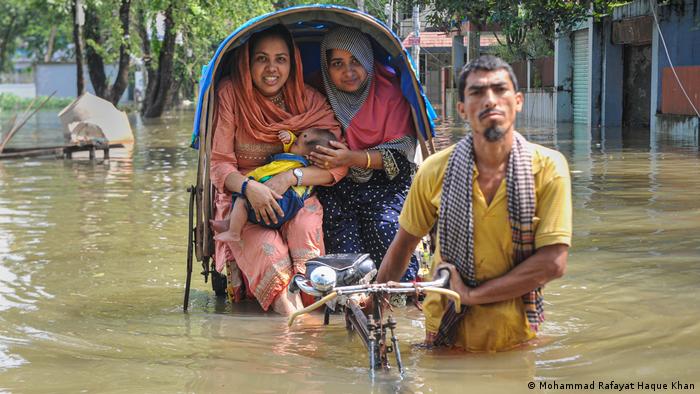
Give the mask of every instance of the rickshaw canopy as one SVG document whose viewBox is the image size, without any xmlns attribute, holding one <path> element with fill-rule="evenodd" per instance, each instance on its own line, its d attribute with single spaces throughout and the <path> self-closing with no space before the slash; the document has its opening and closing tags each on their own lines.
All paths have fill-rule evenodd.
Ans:
<svg viewBox="0 0 700 394">
<path fill-rule="evenodd" d="M 211 99 L 218 81 L 230 73 L 227 58 L 234 49 L 246 42 L 253 33 L 264 30 L 276 24 L 282 24 L 289 29 L 301 53 L 305 78 L 320 70 L 320 42 L 328 29 L 340 25 L 357 28 L 368 35 L 371 39 L 376 60 L 394 70 L 400 78 L 402 93 L 413 109 L 414 119 L 422 141 L 430 141 L 434 135 L 434 120 L 436 115 L 418 80 L 413 60 L 407 50 L 403 47 L 400 39 L 381 21 L 368 14 L 346 7 L 331 5 L 306 5 L 293 7 L 265 14 L 250 20 L 242 25 L 222 41 L 212 59 L 203 69 L 198 98 L 191 145 L 194 149 L 199 149 L 202 132 L 207 132 L 211 122 Z"/>
</svg>

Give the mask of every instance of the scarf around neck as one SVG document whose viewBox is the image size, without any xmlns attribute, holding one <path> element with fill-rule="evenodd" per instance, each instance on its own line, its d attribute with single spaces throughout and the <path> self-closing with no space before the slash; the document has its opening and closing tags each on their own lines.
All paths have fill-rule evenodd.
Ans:
<svg viewBox="0 0 700 394">
<path fill-rule="evenodd" d="M 354 150 L 377 149 L 395 149 L 403 153 L 410 162 L 414 161 L 416 138 L 415 126 L 410 106 L 402 93 L 398 76 L 395 71 L 375 61 L 369 37 L 354 28 L 338 27 L 331 30 L 324 38 L 321 45 L 321 67 L 325 92 L 337 118 L 341 123 L 348 146 Z M 365 82 L 357 92 L 351 93 L 340 91 L 333 83 L 330 78 L 327 52 L 332 49 L 343 49 L 351 53 L 369 73 Z"/>
<path fill-rule="evenodd" d="M 346 27 L 338 27 L 331 30 L 326 34 L 321 43 L 321 67 L 324 86 L 326 94 L 343 129 L 347 129 L 350 123 L 367 99 L 374 76 L 374 57 L 372 48 L 369 38 L 358 30 Z M 350 93 L 339 90 L 331 80 L 328 68 L 327 50 L 340 49 L 350 52 L 367 71 L 367 77 L 358 91 Z"/>
<path fill-rule="evenodd" d="M 301 58 L 300 52 L 294 43 L 290 56 L 293 67 L 285 84 L 281 91 L 286 108 L 281 108 L 260 93 L 253 85 L 250 66 L 249 46 L 251 42 L 247 42 L 235 50 L 233 68 L 230 78 L 233 84 L 231 105 L 234 118 L 236 122 L 237 133 L 245 134 L 251 139 L 265 143 L 278 143 L 278 131 L 283 130 L 290 130 L 294 132 L 313 127 L 339 131 L 333 112 L 320 94 L 311 95 L 309 89 L 304 86 Z"/>
<path fill-rule="evenodd" d="M 475 161 L 473 146 L 473 136 L 470 134 L 458 143 L 449 159 L 444 180 L 438 220 L 438 230 L 443 261 L 454 264 L 468 287 L 478 287 L 475 274 L 474 253 L 474 225 L 472 199 L 473 193 L 473 172 Z M 535 212 L 535 188 L 532 170 L 532 156 L 528 142 L 518 132 L 513 131 L 513 144 L 506 170 L 506 181 L 508 204 L 508 212 L 514 249 L 514 264 L 519 264 L 534 253 L 534 242 L 533 219 Z M 440 346 L 454 344 L 459 323 L 468 310 L 466 305 L 458 315 L 455 310 L 454 304 L 451 300 L 441 322 L 434 344 Z M 528 321 L 533 330 L 537 331 L 540 323 L 544 321 L 542 292 L 540 287 L 522 296 Z"/>
</svg>

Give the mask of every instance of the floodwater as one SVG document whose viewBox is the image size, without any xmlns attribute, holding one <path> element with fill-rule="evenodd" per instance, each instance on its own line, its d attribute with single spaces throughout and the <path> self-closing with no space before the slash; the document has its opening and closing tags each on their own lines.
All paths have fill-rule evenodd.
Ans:
<svg viewBox="0 0 700 394">
<path fill-rule="evenodd" d="M 520 128 L 530 139 L 561 150 L 571 162 L 574 200 L 574 242 L 566 276 L 545 286 L 547 320 L 536 344 L 510 352 L 487 354 L 424 351 L 410 345 L 422 341 L 423 318 L 415 308 L 398 311 L 398 332 L 406 372 L 402 378 L 394 369 L 369 378 L 365 351 L 357 338 L 347 336 L 342 316 L 332 316 L 330 327 L 321 325 L 321 318 L 288 329 L 284 318 L 263 312 L 253 303 L 232 306 L 224 299 L 217 299 L 195 271 L 190 310 L 183 314 L 187 223 L 187 188 L 194 180 L 197 154 L 188 147 L 192 114 L 185 111 L 147 124 L 132 116 L 137 142 L 131 156 L 113 157 L 109 163 L 37 159 L 0 161 L 0 392 L 34 393 L 49 392 L 170 393 L 183 392 L 434 393 L 467 392 L 529 393 L 528 384 L 534 381 L 536 391 L 571 392 L 553 384 L 594 384 L 598 392 L 611 382 L 632 384 L 636 392 L 651 391 L 651 384 L 700 384 L 698 361 L 700 342 L 700 159 L 697 143 L 651 139 L 648 132 L 594 131 L 576 128 Z M 60 126 L 53 113 L 43 112 L 18 135 L 14 146 L 61 142 Z M 440 145 L 457 138 L 463 127 L 441 129 Z"/>
</svg>

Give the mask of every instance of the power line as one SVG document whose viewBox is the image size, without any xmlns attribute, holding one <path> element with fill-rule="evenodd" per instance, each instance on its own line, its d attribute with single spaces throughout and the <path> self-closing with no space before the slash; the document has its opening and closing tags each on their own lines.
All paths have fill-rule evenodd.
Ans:
<svg viewBox="0 0 700 394">
<path fill-rule="evenodd" d="M 653 0 L 649 0 L 650 6 L 659 35 L 665 51 L 666 56 L 670 65 L 670 67 L 678 83 L 681 90 L 698 117 L 700 118 L 700 114 L 687 93 L 676 72 L 673 64 L 671 60 L 667 46 L 663 35 L 661 31 L 659 22 L 658 21 Z"/>
</svg>

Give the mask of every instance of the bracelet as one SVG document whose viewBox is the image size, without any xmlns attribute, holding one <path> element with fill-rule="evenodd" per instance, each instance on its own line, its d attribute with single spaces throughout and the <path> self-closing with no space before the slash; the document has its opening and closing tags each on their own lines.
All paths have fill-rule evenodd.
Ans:
<svg viewBox="0 0 700 394">
<path fill-rule="evenodd" d="M 241 187 L 241 191 L 240 193 L 244 198 L 245 196 L 245 192 L 249 182 L 250 178 L 246 178 L 246 180 L 242 183 Z"/>
<path fill-rule="evenodd" d="M 367 156 L 367 160 L 366 169 L 369 169 L 371 165 L 371 159 L 370 154 L 368 150 L 365 150 L 366 156 Z"/>
</svg>

